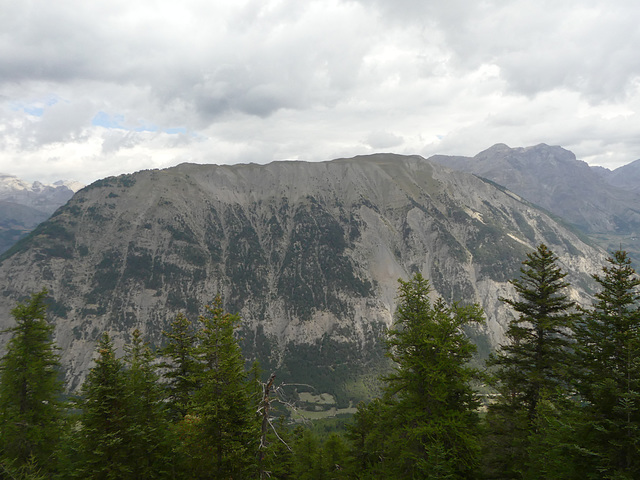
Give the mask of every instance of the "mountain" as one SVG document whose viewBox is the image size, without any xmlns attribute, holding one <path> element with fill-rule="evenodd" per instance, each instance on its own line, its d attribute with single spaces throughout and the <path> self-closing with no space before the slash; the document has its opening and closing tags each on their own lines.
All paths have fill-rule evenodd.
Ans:
<svg viewBox="0 0 640 480">
<path fill-rule="evenodd" d="M 49 218 L 50 214 L 35 209 L 27 206 L 5 201 L 0 201 L 0 253 L 4 252 L 19 240 L 31 231 L 40 223 Z"/>
<path fill-rule="evenodd" d="M 585 299 L 592 273 L 599 271 L 604 261 L 602 250 L 584 243 L 575 233 L 538 208 L 492 182 L 436 164 L 421 157 L 380 154 L 320 163 L 288 162 L 226 166 L 184 164 L 164 170 L 145 171 L 101 180 L 83 189 L 0 259 L 0 328 L 5 328 L 14 302 L 45 286 L 50 292 L 50 308 L 70 388 L 76 388 L 90 367 L 96 338 L 105 330 L 111 331 L 120 347 L 135 326 L 156 346 L 162 344 L 162 329 L 181 311 L 193 317 L 218 293 L 222 294 L 228 311 L 239 312 L 244 320 L 241 335 L 246 355 L 260 360 L 265 371 L 277 371 L 278 378 L 314 385 L 320 391 L 336 393 L 343 405 L 360 395 L 385 362 L 380 337 L 391 323 L 396 302 L 397 280 L 420 270 L 430 280 L 435 292 L 450 301 L 481 302 L 488 316 L 487 324 L 469 332 L 485 355 L 503 339 L 510 312 L 497 298 L 514 295 L 508 280 L 516 276 L 526 253 L 543 241 L 560 257 L 562 267 L 570 271 L 574 297 Z"/>
<path fill-rule="evenodd" d="M 31 231 L 37 225 L 48 218 L 57 208 L 65 204 L 82 185 L 76 182 L 66 182 L 60 181 L 50 185 L 46 185 L 40 182 L 35 182 L 30 185 L 12 175 L 0 174 L 0 253 L 4 252 L 18 240 Z"/>
<path fill-rule="evenodd" d="M 73 195 L 78 190 L 84 186 L 79 183 L 74 181 L 59 181 L 52 184 L 44 184 L 38 181 L 34 182 L 30 185 L 14 176 L 5 174 L 0 174 L 0 201 L 4 201 L 26 206 L 45 213 L 51 214 L 59 207 L 67 202 Z"/>
<path fill-rule="evenodd" d="M 640 195 L 629 191 L 614 187 L 597 172 L 591 169 L 586 162 L 577 160 L 573 153 L 560 147 L 541 144 L 536 146 L 521 148 L 510 148 L 503 144 L 498 144 L 472 157 L 453 157 L 438 155 L 430 158 L 430 160 L 455 169 L 466 171 L 491 180 L 507 188 L 517 194 L 567 220 L 588 233 L 600 233 L 607 232 L 627 233 L 635 231 L 640 227 Z"/>
<path fill-rule="evenodd" d="M 637 234 L 640 229 L 640 193 L 633 172 L 640 169 L 640 164 L 623 167 L 613 172 L 599 168 L 591 168 L 584 162 L 576 159 L 573 153 L 560 147 L 542 144 L 523 148 L 511 148 L 503 144 L 497 144 L 473 157 L 447 156 L 439 155 L 430 157 L 431 161 L 489 179 L 571 223 L 608 251 L 621 248 L 628 250 L 636 265 L 640 265 L 640 239 Z"/>
<path fill-rule="evenodd" d="M 637 160 L 626 165 L 617 168 L 606 177 L 607 182 L 611 185 L 621 189 L 628 190 L 638 193 L 640 193 L 640 160 Z"/>
</svg>

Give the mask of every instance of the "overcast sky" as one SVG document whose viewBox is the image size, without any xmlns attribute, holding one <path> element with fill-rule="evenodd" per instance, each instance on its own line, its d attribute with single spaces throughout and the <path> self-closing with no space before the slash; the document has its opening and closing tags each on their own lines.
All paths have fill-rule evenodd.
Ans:
<svg viewBox="0 0 640 480">
<path fill-rule="evenodd" d="M 198 0 L 0 0 L 0 171 L 28 180 L 74 179 L 86 183 L 107 176 L 188 162 L 225 164 L 294 159 L 316 161 L 383 151 L 428 156 L 438 153 L 472 156 L 498 142 L 514 147 L 544 143 L 563 146 L 591 164 L 613 168 L 640 158 L 640 3 L 636 0 L 348 0 Z"/>
</svg>

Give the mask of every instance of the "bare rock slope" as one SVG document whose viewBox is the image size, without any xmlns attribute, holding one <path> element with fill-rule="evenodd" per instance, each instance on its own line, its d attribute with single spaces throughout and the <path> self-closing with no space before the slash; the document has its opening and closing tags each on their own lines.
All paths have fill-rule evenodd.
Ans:
<svg viewBox="0 0 640 480">
<path fill-rule="evenodd" d="M 106 178 L 79 191 L 70 202 L 3 257 L 0 266 L 0 318 L 6 328 L 11 306 L 31 292 L 47 287 L 69 386 L 76 388 L 90 367 L 96 338 L 105 330 L 113 333 L 120 345 L 137 326 L 155 346 L 162 343 L 162 330 L 180 310 L 193 317 L 218 293 L 223 295 L 227 310 L 239 312 L 243 317 L 242 340 L 246 356 L 259 358 L 264 368 L 278 370 L 280 377 L 313 384 L 322 391 L 332 390 L 347 398 L 355 392 L 360 376 L 374 373 L 381 361 L 380 335 L 392 321 L 398 280 L 420 270 L 431 281 L 435 292 L 449 300 L 481 303 L 488 317 L 487 324 L 469 332 L 485 353 L 501 341 L 510 314 L 497 298 L 514 294 L 507 281 L 517 273 L 525 254 L 543 241 L 557 254 L 575 286 L 574 297 L 584 299 L 591 274 L 601 269 L 603 252 L 582 242 L 574 233 L 516 195 L 472 175 L 451 170 L 417 156 L 382 154 L 320 163 L 278 162 L 267 165 L 212 166 L 185 164 L 170 169 Z"/>
</svg>

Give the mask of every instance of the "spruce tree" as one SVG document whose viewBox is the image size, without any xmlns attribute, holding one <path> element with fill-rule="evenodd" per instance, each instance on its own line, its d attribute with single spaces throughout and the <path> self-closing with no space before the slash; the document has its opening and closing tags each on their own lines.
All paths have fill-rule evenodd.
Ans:
<svg viewBox="0 0 640 480">
<path fill-rule="evenodd" d="M 16 306 L 11 312 L 17 324 L 8 330 L 11 335 L 5 354 L 0 363 L 0 452 L 2 463 L 15 471 L 27 470 L 44 472 L 53 472 L 56 463 L 54 454 L 56 445 L 61 433 L 61 414 L 60 397 L 62 393 L 59 358 L 52 339 L 53 326 L 47 323 L 45 302 L 47 290 L 32 295 L 28 302 Z"/>
<path fill-rule="evenodd" d="M 169 439 L 169 424 L 165 416 L 164 395 L 153 363 L 155 358 L 150 349 L 143 341 L 140 331 L 136 329 L 132 334 L 131 343 L 125 346 L 125 385 L 126 417 L 127 429 L 124 433 L 126 440 L 125 446 L 129 453 L 131 478 L 141 479 L 155 479 L 168 478 L 171 470 L 171 461 Z"/>
<path fill-rule="evenodd" d="M 567 275 L 556 265 L 557 257 L 542 243 L 534 252 L 528 254 L 521 270 L 521 278 L 510 281 L 519 297 L 515 300 L 501 299 L 515 310 L 518 316 L 510 322 L 506 333 L 509 343 L 502 346 L 488 364 L 494 368 L 498 400 L 490 407 L 487 419 L 489 433 L 486 444 L 488 455 L 488 470 L 491 478 L 522 478 L 529 467 L 528 450 L 543 439 L 535 437 L 540 420 L 538 414 L 541 401 L 555 403 L 565 401 L 569 390 L 569 348 L 571 344 L 571 329 L 575 320 L 574 305 L 564 291 L 569 284 L 563 280 Z"/>
<path fill-rule="evenodd" d="M 82 411 L 80 419 L 81 425 L 78 437 L 81 455 L 80 462 L 76 474 L 80 478 L 107 480 L 133 478 L 128 447 L 128 430 L 130 426 L 127 416 L 127 405 L 126 384 L 123 361 L 117 358 L 112 340 L 108 334 L 104 333 L 98 343 L 97 350 L 98 356 L 82 387 L 82 399 L 79 404 Z"/>
<path fill-rule="evenodd" d="M 600 284 L 601 290 L 595 295 L 596 301 L 590 310 L 585 311 L 584 320 L 576 326 L 576 369 L 575 374 L 577 391 L 585 402 L 579 438 L 581 445 L 590 453 L 589 458 L 594 459 L 593 468 L 602 478 L 631 479 L 640 477 L 640 320 L 639 291 L 640 281 L 625 251 L 616 251 L 608 261 L 609 265 L 604 267 L 602 275 L 593 275 L 594 279 Z"/>
<path fill-rule="evenodd" d="M 197 379 L 200 366 L 195 357 L 196 335 L 191 321 L 184 314 L 179 313 L 171 324 L 168 331 L 162 331 L 167 341 L 165 347 L 160 351 L 164 360 L 161 366 L 163 370 L 163 377 L 168 398 L 167 404 L 173 420 L 181 420 L 187 413 L 192 396 L 197 388 Z"/>
<path fill-rule="evenodd" d="M 195 379 L 198 388 L 193 394 L 188 413 L 181 423 L 181 431 L 185 440 L 182 446 L 184 453 L 189 456 L 189 466 L 191 478 L 243 478 L 257 475 L 256 465 L 260 434 L 257 415 L 250 394 L 251 389 L 247 379 L 243 356 L 234 334 L 240 320 L 239 316 L 224 312 L 221 298 L 217 296 L 212 305 L 206 307 L 206 313 L 199 317 L 200 328 L 197 334 L 196 361 L 200 364 Z"/>
<path fill-rule="evenodd" d="M 467 364 L 476 350 L 463 331 L 464 326 L 484 321 L 478 306 L 446 305 L 442 299 L 431 302 L 429 282 L 417 273 L 410 281 L 400 281 L 399 303 L 394 326 L 388 333 L 388 354 L 395 363 L 395 371 L 385 378 L 382 401 L 373 402 L 371 407 L 361 408 L 356 416 L 356 427 L 351 429 L 350 438 L 357 448 L 362 447 L 371 451 L 364 453 L 360 452 L 357 461 L 372 477 L 401 478 L 470 478 L 477 467 L 479 446 L 478 437 L 478 398 L 470 384 L 478 372 Z"/>
</svg>

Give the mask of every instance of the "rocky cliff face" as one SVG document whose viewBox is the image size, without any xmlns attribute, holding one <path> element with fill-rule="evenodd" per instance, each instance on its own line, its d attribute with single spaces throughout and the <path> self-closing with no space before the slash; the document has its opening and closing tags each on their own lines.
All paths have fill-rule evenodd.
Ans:
<svg viewBox="0 0 640 480">
<path fill-rule="evenodd" d="M 136 326 L 155 346 L 162 343 L 162 330 L 180 310 L 193 317 L 218 293 L 222 294 L 228 310 L 241 312 L 244 352 L 259 359 L 265 369 L 277 369 L 280 378 L 313 384 L 321 390 L 338 391 L 344 399 L 354 394 L 361 376 L 372 373 L 382 361 L 381 334 L 392 322 L 398 280 L 420 270 L 430 280 L 436 293 L 451 301 L 480 302 L 489 317 L 486 325 L 469 332 L 484 352 L 501 342 L 510 314 L 497 298 L 513 294 L 507 280 L 515 276 L 526 253 L 543 241 L 561 258 L 561 266 L 570 272 L 576 298 L 584 298 L 590 274 L 601 270 L 603 252 L 588 245 L 543 212 L 496 185 L 465 173 L 455 172 L 417 156 L 377 155 L 320 163 L 278 162 L 267 165 L 208 166 L 184 164 L 167 170 L 147 171 L 101 180 L 78 192 L 70 202 L 6 254 L 0 264 L 0 318 L 4 329 L 15 301 L 45 286 L 50 291 L 51 309 L 69 386 L 76 387 L 91 364 L 95 339 L 107 329 L 122 343 Z"/>
</svg>

